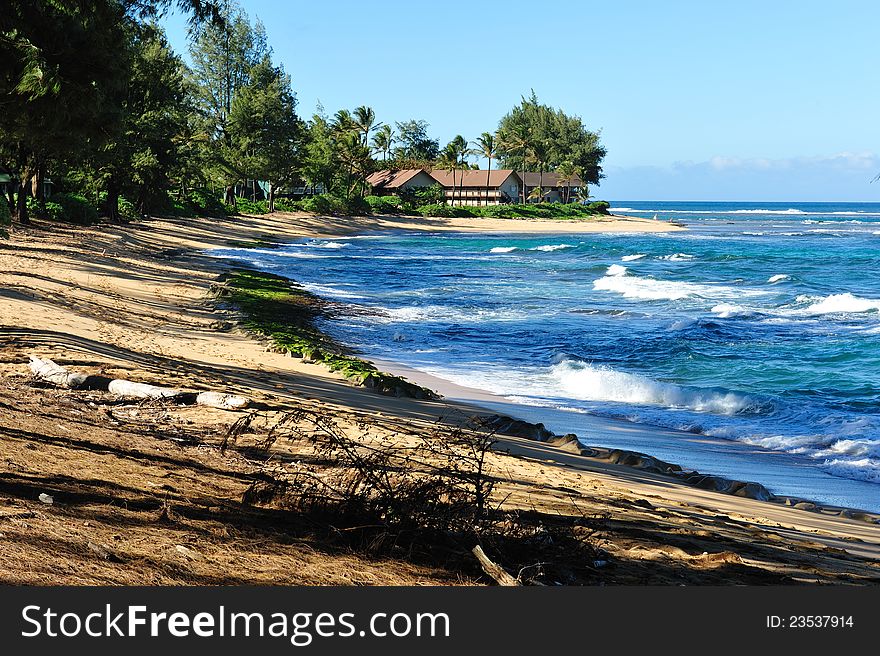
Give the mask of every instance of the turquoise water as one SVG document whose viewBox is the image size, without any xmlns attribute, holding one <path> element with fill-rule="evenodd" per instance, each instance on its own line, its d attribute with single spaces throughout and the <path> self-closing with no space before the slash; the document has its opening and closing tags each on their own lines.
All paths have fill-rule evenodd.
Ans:
<svg viewBox="0 0 880 656">
<path fill-rule="evenodd" d="M 464 385 L 499 394 L 526 418 L 543 419 L 551 429 L 589 433 L 588 414 L 671 429 L 653 442 L 627 437 L 624 430 L 584 435 L 585 442 L 638 449 L 700 470 L 760 480 L 776 492 L 880 511 L 880 204 L 786 204 L 617 202 L 618 213 L 675 220 L 688 226 L 687 233 L 558 235 L 395 234 L 302 242 L 274 250 L 227 250 L 214 253 L 294 278 L 316 294 L 359 306 L 359 313 L 328 322 L 325 329 L 369 356 L 393 360 Z"/>
</svg>

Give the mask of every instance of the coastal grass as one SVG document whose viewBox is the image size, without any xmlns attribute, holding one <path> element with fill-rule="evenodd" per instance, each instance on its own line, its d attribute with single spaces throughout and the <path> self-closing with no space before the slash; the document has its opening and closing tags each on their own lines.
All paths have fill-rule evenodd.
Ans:
<svg viewBox="0 0 880 656">
<path fill-rule="evenodd" d="M 356 385 L 364 386 L 386 395 L 424 399 L 435 399 L 439 396 L 431 390 L 414 384 L 401 377 L 380 371 L 371 363 L 348 353 L 344 347 L 315 327 L 314 322 L 318 317 L 330 315 L 330 304 L 292 283 L 289 279 L 273 274 L 249 270 L 234 270 L 217 293 L 225 297 L 244 314 L 243 324 L 247 330 L 270 340 L 276 350 L 308 361 L 319 362 Z"/>
</svg>

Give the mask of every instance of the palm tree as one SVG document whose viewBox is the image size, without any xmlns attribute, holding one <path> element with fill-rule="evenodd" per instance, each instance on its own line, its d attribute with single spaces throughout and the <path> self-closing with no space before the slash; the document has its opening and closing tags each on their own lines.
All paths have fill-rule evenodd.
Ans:
<svg viewBox="0 0 880 656">
<path fill-rule="evenodd" d="M 530 145 L 530 149 L 534 159 L 538 163 L 540 175 L 538 190 L 543 188 L 543 174 L 549 150 L 549 143 L 542 139 L 534 139 Z M 539 201 L 539 202 L 543 202 L 543 195 Z"/>
<path fill-rule="evenodd" d="M 354 110 L 353 115 L 354 126 L 362 135 L 362 143 L 366 146 L 369 141 L 369 134 L 371 130 L 381 124 L 376 124 L 376 119 L 374 110 L 370 107 L 366 106 L 359 106 Z"/>
<path fill-rule="evenodd" d="M 452 177 L 452 190 L 451 203 L 454 207 L 455 195 L 455 172 L 459 162 L 458 154 L 452 142 L 450 142 L 441 153 L 439 158 L 438 163 L 442 169 L 451 171 Z"/>
<path fill-rule="evenodd" d="M 585 204 L 591 197 L 589 191 L 588 185 L 584 182 L 581 187 L 580 186 L 577 193 L 577 197 L 580 202 Z"/>
<path fill-rule="evenodd" d="M 383 155 L 383 162 L 387 161 L 387 156 L 391 151 L 395 142 L 395 136 L 392 128 L 388 125 L 382 125 L 373 137 L 372 144 L 376 152 L 381 152 Z"/>
<path fill-rule="evenodd" d="M 499 145 L 501 149 L 507 153 L 513 154 L 520 151 L 522 158 L 522 203 L 526 204 L 526 187 L 525 178 L 527 157 L 530 149 L 530 136 L 526 127 L 518 125 L 501 135 Z"/>
<path fill-rule="evenodd" d="M 358 129 L 350 111 L 346 109 L 340 109 L 335 113 L 334 118 L 331 124 L 331 129 L 339 135 L 342 135 L 353 132 Z"/>
<path fill-rule="evenodd" d="M 488 159 L 488 166 L 486 182 L 486 205 L 488 205 L 492 161 L 495 157 L 497 153 L 497 148 L 496 137 L 492 134 L 484 131 L 475 142 L 477 154 Z"/>
<path fill-rule="evenodd" d="M 571 161 L 563 161 L 556 169 L 559 184 L 565 183 L 565 194 L 562 201 L 567 204 L 570 200 L 571 182 L 577 173 L 577 169 Z"/>
<path fill-rule="evenodd" d="M 468 147 L 468 142 L 462 135 L 457 135 L 453 139 L 447 146 L 449 153 L 454 159 L 456 164 L 461 164 L 460 169 L 463 171 L 460 177 L 459 200 L 459 204 L 462 205 L 462 195 L 463 191 L 461 187 L 463 184 L 464 171 L 467 167 L 466 157 L 472 153 Z M 455 177 L 453 172 L 453 206 L 455 195 Z"/>
<path fill-rule="evenodd" d="M 538 187 L 533 188 L 533 190 L 529 193 L 528 198 L 530 200 L 534 200 L 538 202 L 542 202 L 545 195 L 542 187 L 538 186 Z"/>
</svg>

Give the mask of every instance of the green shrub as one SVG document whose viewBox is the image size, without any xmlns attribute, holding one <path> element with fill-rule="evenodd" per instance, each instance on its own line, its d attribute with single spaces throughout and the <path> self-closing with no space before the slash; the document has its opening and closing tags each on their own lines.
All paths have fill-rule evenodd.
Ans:
<svg viewBox="0 0 880 656">
<path fill-rule="evenodd" d="M 287 198 L 277 198 L 274 203 L 275 211 L 286 212 L 294 212 L 299 210 L 298 206 L 296 205 L 296 201 L 293 201 Z"/>
<path fill-rule="evenodd" d="M 225 216 L 227 213 L 223 204 L 217 194 L 208 189 L 202 188 L 196 188 L 189 191 L 186 195 L 186 202 L 196 214 L 211 216 Z"/>
<path fill-rule="evenodd" d="M 595 201 L 585 206 L 590 210 L 596 213 L 603 214 L 609 214 L 610 203 L 606 201 Z"/>
<path fill-rule="evenodd" d="M 333 206 L 332 197 L 327 195 L 322 194 L 308 197 L 305 198 L 299 202 L 302 210 L 319 214 L 329 214 L 333 213 Z"/>
<path fill-rule="evenodd" d="M 139 214 L 136 209 L 133 203 L 124 197 L 120 196 L 117 203 L 119 216 L 123 219 L 128 220 L 133 220 L 139 218 Z"/>
<path fill-rule="evenodd" d="M 400 212 L 402 208 L 401 200 L 394 196 L 368 196 L 364 199 L 369 206 L 372 212 L 378 214 L 396 214 Z"/>
<path fill-rule="evenodd" d="M 267 205 L 266 200 L 254 201 L 247 198 L 239 197 L 236 200 L 236 208 L 238 213 L 245 214 L 252 214 L 259 215 L 267 213 Z"/>
<path fill-rule="evenodd" d="M 5 238 L 9 235 L 3 227 L 4 226 L 11 224 L 11 216 L 6 198 L 5 198 L 0 195 L 0 238 Z"/>
<path fill-rule="evenodd" d="M 419 213 L 427 217 L 443 217 L 447 218 L 458 217 L 474 217 L 480 215 L 475 210 L 479 208 L 472 208 L 464 206 L 454 206 L 443 204 L 431 204 L 418 208 Z"/>
<path fill-rule="evenodd" d="M 445 200 L 445 192 L 441 185 L 437 184 L 427 187 L 415 187 L 401 190 L 400 197 L 404 204 L 410 208 L 417 209 L 427 205 L 441 205 Z"/>
<path fill-rule="evenodd" d="M 295 203 L 295 207 L 299 210 L 319 214 L 348 215 L 360 215 L 369 214 L 371 210 L 370 205 L 363 198 L 355 197 L 348 199 L 326 194 L 322 194 L 304 198 L 304 199 Z"/>
<path fill-rule="evenodd" d="M 98 218 L 98 214 L 94 205 L 81 195 L 66 193 L 57 193 L 52 195 L 50 200 L 45 205 L 47 217 L 54 220 L 86 225 L 96 222 Z"/>
<path fill-rule="evenodd" d="M 358 196 L 356 196 L 342 201 L 345 208 L 344 214 L 353 215 L 365 215 L 371 213 L 371 208 L 365 199 Z"/>
</svg>

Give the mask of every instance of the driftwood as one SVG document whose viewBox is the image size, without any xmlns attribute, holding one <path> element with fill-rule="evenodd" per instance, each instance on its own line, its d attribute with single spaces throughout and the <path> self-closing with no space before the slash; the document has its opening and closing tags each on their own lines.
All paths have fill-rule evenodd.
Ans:
<svg viewBox="0 0 880 656">
<path fill-rule="evenodd" d="M 479 562 L 483 571 L 501 586 L 521 586 L 520 582 L 501 567 L 488 558 L 480 545 L 477 545 L 471 550 Z"/>
<path fill-rule="evenodd" d="M 147 384 L 133 382 L 121 379 L 115 379 L 110 381 L 107 387 L 108 391 L 118 396 L 131 397 L 146 399 L 154 399 L 173 398 L 181 396 L 185 393 L 182 390 L 155 386 Z"/>
<path fill-rule="evenodd" d="M 70 372 L 65 368 L 58 365 L 49 359 L 42 359 L 34 356 L 30 356 L 30 368 L 34 376 L 44 381 L 64 388 L 75 389 L 82 387 L 86 382 L 88 376 L 81 373 L 74 373 Z"/>
<path fill-rule="evenodd" d="M 200 405 L 230 410 L 238 410 L 247 408 L 251 403 L 250 399 L 242 396 L 210 391 L 199 393 L 196 397 L 196 403 Z"/>
<path fill-rule="evenodd" d="M 252 401 L 247 397 L 212 391 L 194 393 L 174 388 L 162 387 L 120 379 L 111 380 L 100 376 L 89 376 L 85 374 L 72 372 L 50 360 L 30 356 L 30 368 L 35 377 L 45 382 L 69 389 L 78 389 L 88 384 L 90 389 L 103 389 L 118 396 L 146 399 L 175 399 L 181 402 L 190 403 L 227 410 L 241 410 L 251 405 Z"/>
</svg>

